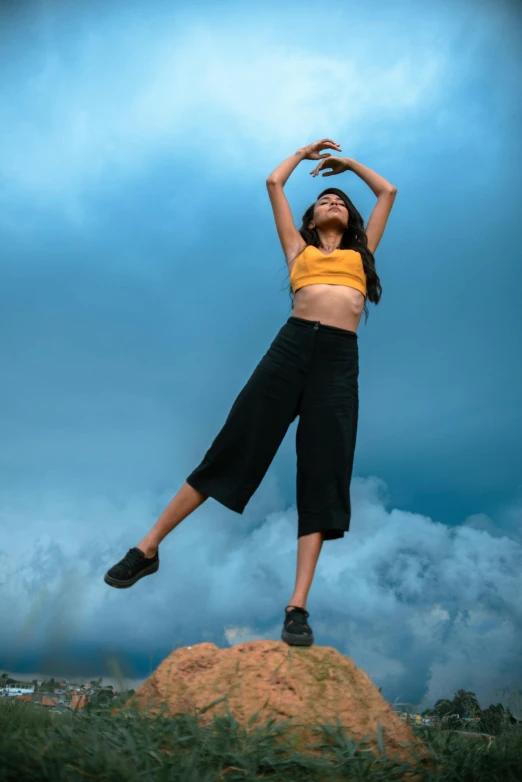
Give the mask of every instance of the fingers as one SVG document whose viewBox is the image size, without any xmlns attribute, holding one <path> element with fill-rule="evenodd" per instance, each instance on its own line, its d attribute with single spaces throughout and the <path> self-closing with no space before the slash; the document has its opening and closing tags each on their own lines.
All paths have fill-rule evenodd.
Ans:
<svg viewBox="0 0 522 782">
<path fill-rule="evenodd" d="M 314 177 L 318 175 L 322 167 L 321 163 L 318 167 L 310 172 L 309 171 L 310 175 L 314 176 Z M 322 176 L 330 176 L 334 175 L 339 172 L 332 170 L 333 171 L 323 172 Z"/>
<path fill-rule="evenodd" d="M 326 144 L 327 144 L 332 147 L 334 147 L 341 151 L 340 146 L 339 144 L 331 139 L 327 138 L 328 139 L 323 139 L 321 143 Z"/>
<path fill-rule="evenodd" d="M 309 172 L 314 177 L 318 175 L 321 170 L 326 167 L 334 169 L 336 163 L 334 162 L 338 159 L 333 156 L 327 153 L 320 155 L 321 161 L 316 168 Z M 330 176 L 335 175 L 338 171 L 333 170 L 328 172 L 323 173 L 323 176 Z M 329 157 L 329 161 L 327 160 Z"/>
</svg>

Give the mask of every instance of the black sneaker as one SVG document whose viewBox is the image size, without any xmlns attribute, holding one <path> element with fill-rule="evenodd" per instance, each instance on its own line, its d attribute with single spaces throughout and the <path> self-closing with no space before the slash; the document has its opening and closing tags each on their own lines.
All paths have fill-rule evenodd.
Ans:
<svg viewBox="0 0 522 782">
<path fill-rule="evenodd" d="M 153 558 L 146 558 L 144 553 L 139 548 L 135 547 L 130 549 L 123 559 L 107 571 L 103 580 L 109 585 L 118 588 L 128 588 L 134 584 L 143 577 L 155 573 L 159 568 L 159 557 L 157 551 Z"/>
<path fill-rule="evenodd" d="M 281 637 L 283 641 L 290 645 L 303 646 L 311 646 L 314 642 L 314 637 L 313 632 L 307 622 L 309 614 L 306 610 L 300 607 L 286 606 L 291 610 L 285 612 L 285 619 Z"/>
</svg>

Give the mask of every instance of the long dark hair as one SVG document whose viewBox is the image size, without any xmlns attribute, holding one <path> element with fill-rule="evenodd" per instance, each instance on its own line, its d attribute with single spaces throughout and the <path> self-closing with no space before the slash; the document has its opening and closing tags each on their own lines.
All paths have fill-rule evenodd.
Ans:
<svg viewBox="0 0 522 782">
<path fill-rule="evenodd" d="M 340 249 L 353 249 L 360 252 L 366 277 L 367 291 L 367 299 L 364 306 L 365 320 L 366 324 L 369 314 L 367 304 L 367 300 L 377 305 L 382 297 L 382 287 L 376 271 L 374 255 L 367 246 L 367 240 L 362 217 L 352 202 L 344 192 L 336 188 L 327 188 L 318 196 L 317 201 L 324 195 L 331 193 L 337 195 L 344 201 L 349 213 L 348 225 L 341 238 Z M 308 228 L 308 223 L 313 220 L 315 202 L 303 213 L 302 224 L 298 231 L 307 244 L 319 247 L 320 242 L 317 230 Z M 288 287 L 293 308 L 294 298 L 290 283 Z"/>
</svg>

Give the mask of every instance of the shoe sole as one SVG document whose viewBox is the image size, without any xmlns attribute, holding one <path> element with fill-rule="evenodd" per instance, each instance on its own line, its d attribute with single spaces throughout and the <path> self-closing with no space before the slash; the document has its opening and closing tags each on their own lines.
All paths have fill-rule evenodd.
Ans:
<svg viewBox="0 0 522 782">
<path fill-rule="evenodd" d="M 142 578 L 145 576 L 153 574 L 159 570 L 159 559 L 143 570 L 133 578 L 125 581 L 114 579 L 106 573 L 104 579 L 105 583 L 116 588 L 129 588 Z"/>
<path fill-rule="evenodd" d="M 289 633 L 283 629 L 281 636 L 282 640 L 286 643 L 290 645 L 301 646 L 311 646 L 314 642 L 314 638 L 313 634 L 310 636 L 300 636 Z"/>
</svg>

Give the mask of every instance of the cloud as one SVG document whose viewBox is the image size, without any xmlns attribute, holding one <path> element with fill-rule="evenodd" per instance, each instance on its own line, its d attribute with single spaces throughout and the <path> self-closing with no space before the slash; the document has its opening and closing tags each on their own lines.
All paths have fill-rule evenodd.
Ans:
<svg viewBox="0 0 522 782">
<path fill-rule="evenodd" d="M 510 216 L 514 202 L 495 150 L 513 161 L 513 146 L 504 142 L 516 124 L 507 92 L 515 90 L 517 69 L 505 18 L 489 25 L 487 12 L 471 25 L 466 3 L 452 5 L 450 23 L 440 7 L 367 5 L 359 16 L 334 7 L 319 16 L 315 8 L 209 11 L 203 22 L 148 6 L 146 15 L 89 3 L 58 15 L 49 1 L 42 31 L 10 47 L 12 72 L 0 76 L 5 101 L 0 105 L 0 221 L 6 232 L 3 325 L 13 344 L 5 356 L 3 462 L 0 524 L 5 532 L 0 558 L 2 654 L 11 671 L 32 653 L 31 669 L 76 673 L 87 658 L 93 676 L 99 674 L 102 654 L 148 656 L 144 637 L 164 655 L 175 645 L 211 640 L 222 645 L 259 637 L 279 638 L 282 610 L 292 591 L 295 568 L 296 510 L 288 507 L 295 481 L 291 437 L 242 517 L 209 501 L 164 544 L 160 574 L 125 592 L 107 589 L 103 572 L 140 539 L 171 497 L 154 489 L 179 484 L 203 452 L 256 361 L 278 316 L 269 296 L 248 328 L 253 299 L 278 286 L 282 260 L 266 275 L 265 220 L 277 242 L 267 200 L 256 184 L 298 146 L 327 134 L 343 143 L 343 153 L 400 170 L 403 201 L 388 235 L 400 254 L 381 266 L 387 297 L 379 339 L 361 331 L 361 472 L 385 475 L 401 507 L 424 507 L 432 518 L 391 507 L 383 481 L 354 479 L 354 522 L 345 541 L 324 546 L 310 598 L 315 635 L 354 658 L 386 692 L 445 698 L 453 685 L 475 687 L 482 703 L 496 702 L 495 688 L 520 682 L 520 560 L 522 504 L 491 511 L 518 480 L 516 378 L 512 378 L 516 325 L 509 329 L 509 314 L 483 320 L 491 299 L 489 276 L 495 225 L 476 219 L 488 210 L 492 192 L 504 193 L 500 205 Z M 236 247 L 219 249 L 234 205 Z M 65 229 L 63 217 L 90 230 Z M 451 284 L 433 285 L 433 270 Z M 302 200 L 307 184 L 292 180 Z M 508 245 L 503 259 L 517 258 Z M 125 187 L 132 176 L 141 187 Z"/>
<path fill-rule="evenodd" d="M 329 134 L 350 144 L 344 154 L 353 154 L 359 144 L 381 136 L 382 123 L 425 110 L 437 100 L 447 67 L 444 54 L 434 46 L 396 54 L 392 60 L 370 51 L 366 43 L 354 41 L 333 55 L 330 47 L 305 43 L 295 35 L 274 34 L 272 29 L 207 24 L 136 28 L 132 17 L 102 21 L 100 32 L 80 27 L 73 41 L 47 35 L 41 50 L 31 51 L 31 66 L 17 82 L 17 98 L 1 110 L 2 177 L 13 187 L 41 199 L 68 198 L 71 211 L 86 188 L 135 171 L 162 155 L 174 160 L 193 156 L 195 168 L 203 163 L 215 172 L 233 168 L 258 176 L 297 147 Z"/>
<path fill-rule="evenodd" d="M 125 592 L 110 589 L 103 583 L 103 573 L 143 536 L 170 497 L 132 496 L 124 506 L 102 498 L 44 494 L 29 501 L 13 492 L 2 495 L 2 527 L 11 545 L 0 552 L 2 601 L 0 623 L 10 631 L 3 641 L 2 660 L 10 659 L 13 671 L 24 647 L 39 650 L 33 667 L 56 669 L 57 655 L 66 660 L 69 649 L 89 646 L 109 655 L 146 655 L 150 646 L 163 650 L 210 640 L 224 647 L 255 638 L 279 639 L 281 615 L 292 591 L 295 568 L 297 521 L 295 507 L 280 512 L 281 494 L 271 473 L 241 517 L 210 501 L 180 525 L 162 548 L 160 573 Z M 324 544 L 308 604 L 318 643 L 334 645 L 391 692 L 404 692 L 412 687 L 411 668 L 416 667 L 415 689 L 430 701 L 448 695 L 452 686 L 472 689 L 486 705 L 495 698 L 495 688 L 519 685 L 522 618 L 518 599 L 522 586 L 522 548 L 519 537 L 495 536 L 469 525 L 447 526 L 419 514 L 386 508 L 387 486 L 374 477 L 352 481 L 354 512 L 351 530 L 341 543 Z M 482 660 L 489 660 L 486 676 Z M 69 655 L 68 667 L 76 665 Z"/>
</svg>

